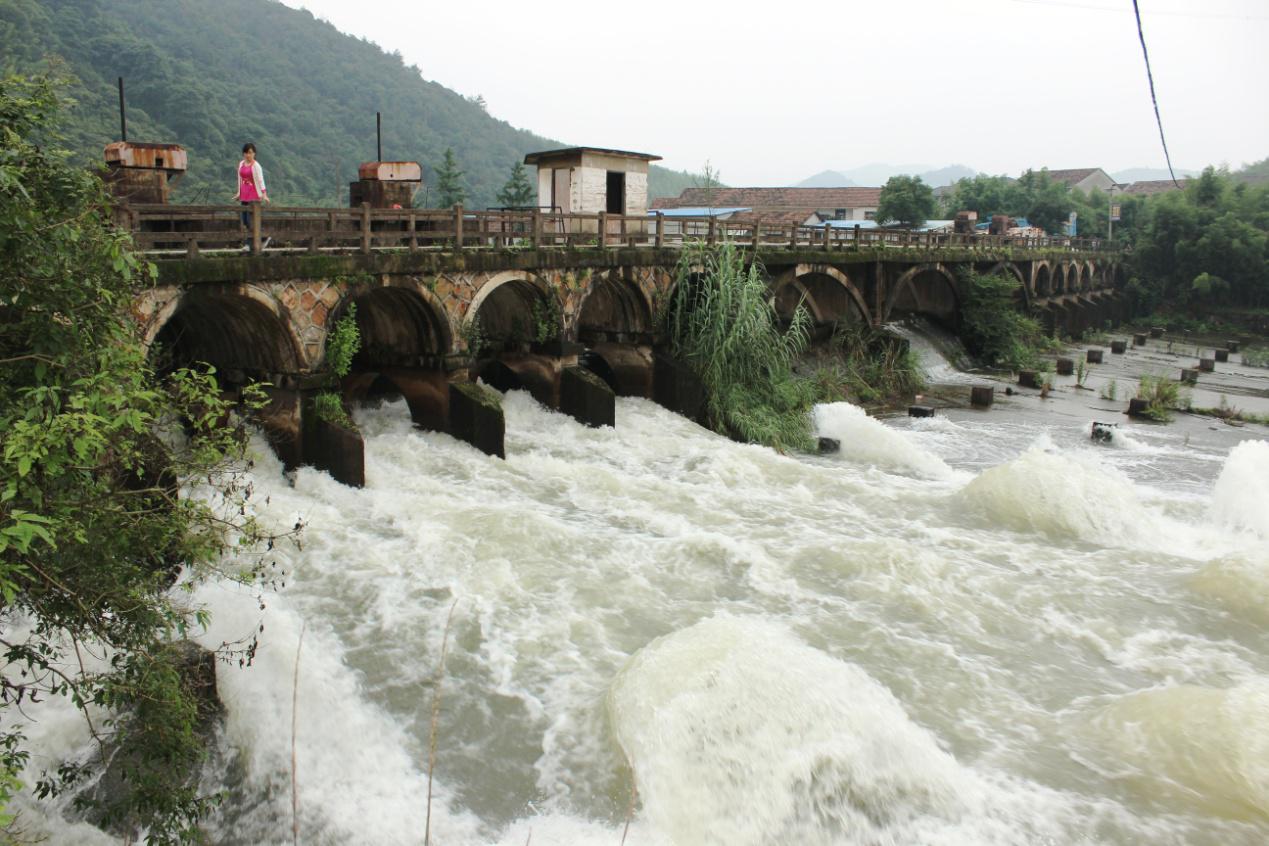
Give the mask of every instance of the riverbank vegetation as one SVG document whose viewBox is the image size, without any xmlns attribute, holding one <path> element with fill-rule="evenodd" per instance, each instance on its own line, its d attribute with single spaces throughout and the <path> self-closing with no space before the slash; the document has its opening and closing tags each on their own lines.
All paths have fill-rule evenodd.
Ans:
<svg viewBox="0 0 1269 846">
<path fill-rule="evenodd" d="M 862 406 L 891 405 L 922 391 L 925 387 L 918 358 L 908 345 L 891 334 L 865 326 L 846 326 L 835 329 L 827 344 L 809 351 L 798 363 L 796 370 L 814 383 L 817 402 L 848 401 Z"/>
<path fill-rule="evenodd" d="M 747 260 L 742 247 L 728 240 L 715 247 L 699 242 L 686 244 L 675 269 L 676 284 L 660 319 L 673 356 L 689 367 L 704 385 L 707 423 L 714 430 L 748 442 L 767 445 L 777 449 L 810 450 L 813 445 L 809 412 L 816 398 L 812 384 L 793 372 L 794 361 L 808 347 L 810 318 L 805 309 L 799 306 L 787 328 L 782 329 L 761 264 Z"/>
<path fill-rule="evenodd" d="M 968 351 L 986 366 L 1012 369 L 1041 369 L 1041 354 L 1060 348 L 1045 333 L 1036 319 L 1018 309 L 1014 300 L 1020 285 L 1017 279 L 1006 275 L 985 275 L 966 271 L 961 275 L 966 293 L 962 308 L 962 339 Z"/>
<path fill-rule="evenodd" d="M 60 87 L 49 79 L 0 78 L 0 300 L 5 304 L 0 336 L 0 630 L 5 666 L 0 685 L 0 794 L 11 797 L 20 778 L 36 802 L 70 791 L 89 819 L 131 840 L 144 828 L 151 843 L 189 842 L 215 798 L 201 792 L 193 775 L 204 754 L 199 727 L 208 710 L 182 663 L 180 641 L 205 621 L 201 612 L 169 591 L 178 576 L 187 587 L 212 574 L 225 555 L 243 580 L 263 582 L 275 538 L 245 515 L 251 491 L 236 471 L 246 451 L 245 415 L 264 401 L 262 391 L 246 390 L 238 403 L 223 397 L 211 368 L 177 370 L 160 380 L 126 305 L 153 281 L 154 269 L 130 252 L 128 236 L 111 227 L 107 196 L 98 177 L 71 163 L 55 131 L 64 105 Z M 97 752 L 66 762 L 33 762 L 23 734 L 31 702 L 63 696 L 81 711 Z M 232 660 L 249 660 L 254 650 L 251 632 Z M 193 483 L 206 493 L 195 498 L 181 492 Z M 86 789 L 106 769 L 110 776 Z"/>
</svg>

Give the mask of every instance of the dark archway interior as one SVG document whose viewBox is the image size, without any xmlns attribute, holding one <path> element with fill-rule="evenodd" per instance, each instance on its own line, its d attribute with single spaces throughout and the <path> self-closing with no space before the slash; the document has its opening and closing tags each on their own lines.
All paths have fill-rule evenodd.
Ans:
<svg viewBox="0 0 1269 846">
<path fill-rule="evenodd" d="M 942 273 L 932 270 L 924 270 L 916 273 L 906 284 L 901 285 L 896 295 L 889 316 L 891 320 L 899 319 L 908 314 L 921 314 L 934 319 L 950 327 L 954 327 L 958 318 L 958 302 L 952 283 Z"/>
<path fill-rule="evenodd" d="M 839 325 L 846 326 L 863 325 L 866 321 L 857 303 L 848 290 L 840 281 L 826 274 L 810 273 L 784 285 L 776 292 L 775 305 L 778 314 L 785 323 L 791 320 L 797 306 L 802 303 L 809 313 L 816 329 L 831 329 Z"/>
<path fill-rule="evenodd" d="M 190 294 L 156 336 L 151 352 L 157 371 L 164 373 L 183 367 L 204 363 L 215 367 L 218 382 L 224 389 L 235 389 L 251 382 L 270 382 L 279 386 L 288 376 L 299 372 L 299 362 L 290 338 L 278 318 L 263 305 L 243 296 L 201 296 Z"/>
<path fill-rule="evenodd" d="M 1046 266 L 1040 266 L 1036 272 L 1035 289 L 1037 297 L 1049 297 L 1052 293 L 1052 285 L 1050 269 Z"/>
<path fill-rule="evenodd" d="M 514 280 L 499 285 L 483 302 L 472 319 L 479 322 L 480 331 L 484 342 L 481 349 L 481 357 L 494 355 L 517 348 L 522 344 L 537 340 L 544 335 L 547 339 L 559 337 L 561 329 L 558 309 L 553 308 L 542 293 L 528 281 Z"/>
<path fill-rule="evenodd" d="M 404 288 L 385 287 L 355 297 L 356 321 L 361 338 L 361 346 L 353 362 L 353 369 L 357 371 L 378 370 L 387 367 L 434 366 L 450 345 L 449 331 L 444 319 L 415 291 Z"/>
<path fill-rule="evenodd" d="M 636 340 L 633 336 L 646 336 L 652 329 L 652 319 L 641 292 L 630 282 L 612 280 L 606 276 L 597 280 L 583 305 L 578 324 L 578 340 L 584 344 L 589 345 L 607 340 Z"/>
</svg>

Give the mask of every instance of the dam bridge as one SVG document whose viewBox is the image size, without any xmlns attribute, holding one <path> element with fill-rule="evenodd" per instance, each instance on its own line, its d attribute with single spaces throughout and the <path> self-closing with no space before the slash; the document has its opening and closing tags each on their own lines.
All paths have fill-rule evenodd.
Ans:
<svg viewBox="0 0 1269 846">
<path fill-rule="evenodd" d="M 843 324 L 874 327 L 918 314 L 957 330 L 965 294 L 960 269 L 1013 276 L 1017 306 L 1040 317 L 1051 331 L 1074 334 L 1125 318 L 1119 254 L 1097 238 L 1019 237 L 765 223 L 757 219 L 692 218 L 533 210 L 490 212 L 380 208 L 326 209 L 253 207 L 244 232 L 238 206 L 120 205 L 118 221 L 132 231 L 135 247 L 157 263 L 158 281 L 131 305 L 148 343 L 160 347 L 167 367 L 209 362 L 228 392 L 256 380 L 271 384 L 263 425 L 285 464 L 313 463 L 354 484 L 361 476 L 360 439 L 314 420 L 306 400 L 326 382 L 326 333 L 354 305 L 362 346 L 340 388 L 353 403 L 382 394 L 401 394 L 418 426 L 452 433 L 491 454 L 504 455 L 499 396 L 477 384 L 529 390 L 537 400 L 592 425 L 613 425 L 614 396 L 645 396 L 692 417 L 700 413 L 701 395 L 689 374 L 662 351 L 655 318 L 675 286 L 675 269 L 687 241 L 735 242 L 764 267 L 777 309 L 786 318 L 803 303 L 821 339 Z"/>
</svg>

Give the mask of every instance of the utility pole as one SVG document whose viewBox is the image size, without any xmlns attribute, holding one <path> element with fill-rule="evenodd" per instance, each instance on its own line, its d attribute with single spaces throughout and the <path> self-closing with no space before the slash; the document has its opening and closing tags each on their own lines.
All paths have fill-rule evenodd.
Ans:
<svg viewBox="0 0 1269 846">
<path fill-rule="evenodd" d="M 376 126 L 377 154 L 376 161 L 383 161 L 382 152 L 381 127 L 381 113 L 376 111 Z"/>
<path fill-rule="evenodd" d="M 126 118 L 124 84 L 124 79 L 121 75 L 118 79 L 119 113 L 120 111 L 121 141 L 126 142 L 127 140 Z"/>
</svg>

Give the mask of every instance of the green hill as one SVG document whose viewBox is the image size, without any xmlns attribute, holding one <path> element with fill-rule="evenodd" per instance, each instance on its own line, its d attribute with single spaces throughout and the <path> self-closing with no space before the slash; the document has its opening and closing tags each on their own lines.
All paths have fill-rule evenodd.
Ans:
<svg viewBox="0 0 1269 846">
<path fill-rule="evenodd" d="M 452 147 L 465 174 L 469 208 L 491 206 L 513 163 L 529 151 L 567 145 L 516 128 L 487 114 L 482 105 L 425 78 L 427 69 L 404 65 L 401 57 L 271 0 L 0 0 L 0 69 L 27 72 L 57 64 L 78 80 L 71 91 L 78 103 L 64 134 L 86 161 L 100 162 L 103 145 L 119 138 L 116 77 L 126 77 L 129 140 L 180 143 L 190 152 L 190 170 L 176 191 L 177 202 L 228 202 L 234 190 L 233 171 L 245 140 L 256 142 L 272 198 L 283 205 L 344 204 L 358 163 L 375 157 L 375 111 L 384 112 L 384 158 L 422 161 L 425 183 L 435 189 L 434 168 Z M 650 186 L 654 196 L 677 194 L 692 176 L 655 167 Z"/>
</svg>

